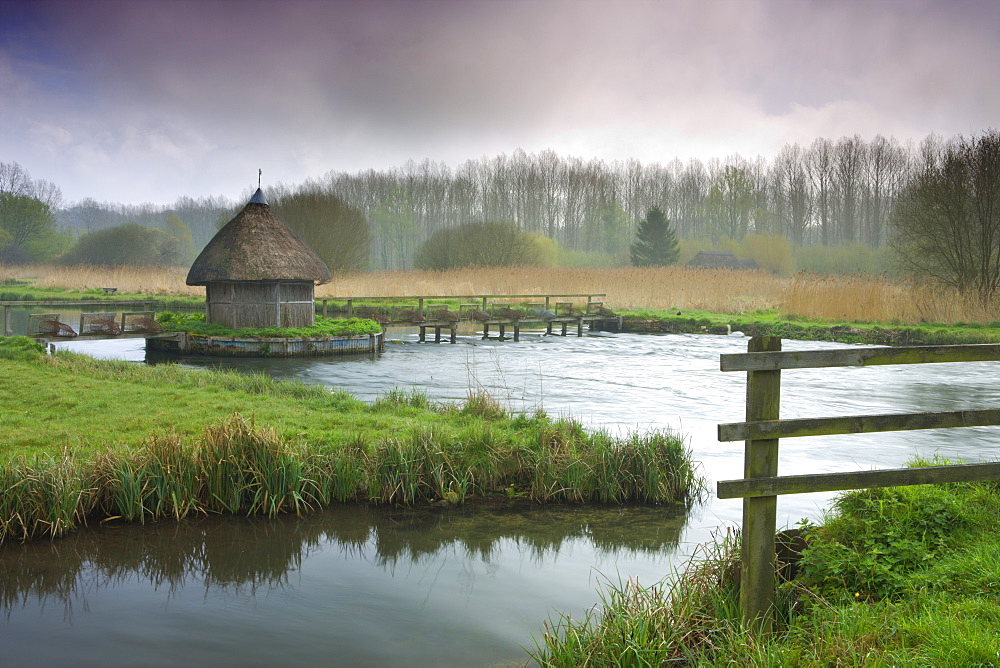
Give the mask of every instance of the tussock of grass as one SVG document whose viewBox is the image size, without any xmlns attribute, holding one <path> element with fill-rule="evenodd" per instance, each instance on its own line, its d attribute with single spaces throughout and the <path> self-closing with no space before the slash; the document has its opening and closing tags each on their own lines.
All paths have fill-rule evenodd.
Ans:
<svg viewBox="0 0 1000 668">
<path fill-rule="evenodd" d="M 744 631 L 739 623 L 738 588 L 733 577 L 738 551 L 735 536 L 728 536 L 694 559 L 672 583 L 643 588 L 634 583 L 609 587 L 601 602 L 584 620 L 562 618 L 547 626 L 532 655 L 544 666 L 665 665 L 732 666 L 925 665 L 997 665 L 1000 661 L 1000 532 L 1000 485 L 992 482 L 861 490 L 844 494 L 823 526 L 811 528 L 800 575 L 778 588 L 777 631 L 769 637 Z"/>
<path fill-rule="evenodd" d="M 737 551 L 738 535 L 730 534 L 709 545 L 690 560 L 685 571 L 673 579 L 646 588 L 633 580 L 617 584 L 610 583 L 601 591 L 601 601 L 580 621 L 565 616 L 547 623 L 542 637 L 531 654 L 540 665 L 565 667 L 623 665 L 638 666 L 685 665 L 701 652 L 714 649 L 728 619 L 738 619 L 738 591 L 731 578 L 732 565 L 738 558 Z"/>
<path fill-rule="evenodd" d="M 23 361 L 31 361 L 39 359 L 45 352 L 45 346 L 26 336 L 18 336 L 16 337 L 0 337 L 0 360 Z"/>
</svg>

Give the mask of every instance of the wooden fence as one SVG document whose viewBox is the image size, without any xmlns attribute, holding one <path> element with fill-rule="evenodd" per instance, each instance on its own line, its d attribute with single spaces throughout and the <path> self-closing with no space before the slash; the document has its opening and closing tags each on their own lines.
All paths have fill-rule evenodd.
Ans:
<svg viewBox="0 0 1000 668">
<path fill-rule="evenodd" d="M 894 414 L 779 420 L 781 370 L 792 369 L 953 362 L 1000 361 L 1000 344 L 864 348 L 782 352 L 780 337 L 754 337 L 749 340 L 747 353 L 720 355 L 721 371 L 747 371 L 746 422 L 717 425 L 719 441 L 746 441 L 744 479 L 717 482 L 718 498 L 743 498 L 740 601 L 743 623 L 767 631 L 771 627 L 775 588 L 776 495 L 882 487 L 1000 479 L 1000 462 L 778 477 L 777 472 L 779 438 L 926 429 L 1000 425 L 1000 409 L 993 409 L 907 414 Z"/>
</svg>

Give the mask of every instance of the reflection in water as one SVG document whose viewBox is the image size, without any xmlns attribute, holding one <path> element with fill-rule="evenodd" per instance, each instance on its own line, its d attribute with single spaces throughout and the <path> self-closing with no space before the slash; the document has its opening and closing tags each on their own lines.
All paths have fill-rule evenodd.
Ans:
<svg viewBox="0 0 1000 668">
<path fill-rule="evenodd" d="M 414 644 L 397 638 L 423 625 L 438 640 L 421 639 L 420 664 L 476 665 L 525 659 L 517 644 L 528 644 L 546 617 L 565 610 L 579 613 L 593 604 L 596 581 L 604 577 L 613 581 L 643 572 L 647 579 L 666 576 L 686 516 L 682 508 L 534 507 L 517 510 L 483 505 L 446 510 L 337 507 L 313 515 L 265 520 L 225 517 L 137 526 L 108 525 L 78 532 L 61 540 L 0 548 L 0 598 L 6 626 L 0 634 L 0 648 L 9 661 L 81 663 L 80 644 L 88 646 L 96 663 L 106 664 L 120 638 L 112 634 L 102 641 L 92 635 L 95 629 L 115 623 L 144 647 L 141 654 L 122 654 L 122 662 L 180 663 L 205 657 L 177 645 L 176 629 L 165 623 L 173 612 L 212 623 L 212 645 L 225 652 L 227 664 L 267 663 L 292 650 L 307 663 L 324 662 L 332 623 L 345 643 L 361 636 L 371 642 L 371 620 L 376 618 L 385 635 L 373 644 L 337 649 L 353 657 L 332 663 L 375 662 L 381 665 L 412 665 Z M 287 630 L 265 648 L 239 635 L 243 627 Z M 65 640 L 59 647 L 37 643 L 55 628 Z M 234 608 L 267 612 L 263 617 L 227 614 Z M 203 631 L 185 637 L 186 642 L 208 642 Z M 312 600 L 318 590 L 337 595 Z M 299 642 L 312 638 L 312 650 Z M 132 611 L 120 621 L 123 608 Z"/>
</svg>

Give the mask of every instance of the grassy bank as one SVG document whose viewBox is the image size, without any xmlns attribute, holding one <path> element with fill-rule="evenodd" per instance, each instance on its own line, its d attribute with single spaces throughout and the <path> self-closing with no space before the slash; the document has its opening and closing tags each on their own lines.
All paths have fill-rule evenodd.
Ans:
<svg viewBox="0 0 1000 668">
<path fill-rule="evenodd" d="M 836 502 L 834 511 L 820 527 L 808 527 L 807 544 L 793 576 L 779 587 L 777 632 L 767 637 L 742 631 L 739 623 L 735 536 L 730 536 L 693 561 L 675 582 L 646 588 L 630 583 L 608 590 L 601 605 L 583 620 L 561 619 L 548 626 L 533 655 L 545 666 L 672 665 L 713 666 L 820 666 L 843 665 L 992 666 L 1000 664 L 1000 486 L 994 482 L 863 490 L 847 493 Z"/>
<path fill-rule="evenodd" d="M 904 325 L 900 323 L 845 322 L 792 319 L 773 309 L 759 309 L 749 314 L 735 315 L 698 311 L 644 309 L 624 313 L 621 331 L 641 333 L 692 333 L 725 334 L 738 331 L 750 336 L 775 336 L 786 339 L 828 341 L 877 345 L 930 345 L 995 343 L 1000 342 L 1000 321 L 991 321 L 987 323 L 963 322 L 949 324 L 938 322 Z"/>
<path fill-rule="evenodd" d="M 65 287 L 48 285 L 44 278 L 17 279 L 9 277 L 3 278 L 2 266 L 0 266 L 0 301 L 14 302 L 18 301 L 25 302 L 43 301 L 56 302 L 100 302 L 139 301 L 150 300 L 155 302 L 158 309 L 203 309 L 205 304 L 204 294 L 178 295 L 159 292 L 142 292 L 136 287 L 132 292 L 119 290 L 110 294 L 99 287 Z M 113 283 L 108 283 L 109 287 L 113 287 Z"/>
<path fill-rule="evenodd" d="M 261 513 L 301 512 L 334 502 L 419 503 L 455 504 L 471 497 L 494 497 L 542 502 L 661 503 L 684 502 L 698 493 L 701 485 L 682 439 L 665 431 L 616 439 L 604 433 L 588 433 L 570 419 L 553 420 L 543 413 L 513 415 L 488 395 L 472 393 L 463 404 L 435 405 L 419 392 L 393 391 L 369 405 L 344 392 L 256 375 L 191 370 L 169 365 L 150 367 L 61 352 L 51 357 L 25 337 L 0 338 L 0 367 L 7 381 L 0 386 L 0 430 L 4 435 L 0 457 L 0 538 L 58 535 L 81 523 L 115 516 L 136 521 L 206 512 Z"/>
</svg>

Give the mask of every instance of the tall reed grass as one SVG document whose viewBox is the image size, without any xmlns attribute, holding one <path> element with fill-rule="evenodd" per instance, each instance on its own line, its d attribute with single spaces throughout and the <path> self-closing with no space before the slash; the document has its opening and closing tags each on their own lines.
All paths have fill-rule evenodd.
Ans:
<svg viewBox="0 0 1000 668">
<path fill-rule="evenodd" d="M 759 309 L 775 309 L 783 313 L 811 319 L 887 322 L 987 322 L 1000 318 L 1000 303 L 982 304 L 979 300 L 944 287 L 869 275 L 833 276 L 801 273 L 786 277 L 762 271 L 741 271 L 676 267 L 584 269 L 527 267 L 466 269 L 437 272 L 421 271 L 373 272 L 336 277 L 332 283 L 317 288 L 317 298 L 340 296 L 499 294 L 570 294 L 605 293 L 604 301 L 617 310 L 652 309 L 691 309 L 743 315 Z"/>
<path fill-rule="evenodd" d="M 330 283 L 317 287 L 316 298 L 342 297 L 501 294 L 569 294 L 606 293 L 605 302 L 617 310 L 650 309 L 693 309 L 732 314 L 749 313 L 757 309 L 776 309 L 782 313 L 813 319 L 880 322 L 987 322 L 1000 319 L 1000 303 L 987 304 L 944 287 L 868 275 L 836 276 L 800 273 L 788 277 L 761 271 L 696 269 L 676 265 L 657 268 L 543 268 L 539 267 L 477 268 L 443 271 L 406 271 L 360 272 L 335 277 Z M 159 295 L 204 295 L 203 288 L 185 285 L 187 268 L 101 267 L 61 267 L 45 265 L 0 265 L 0 278 L 31 279 L 39 286 L 81 290 L 116 286 L 120 292 Z"/>
<path fill-rule="evenodd" d="M 283 512 L 300 514 L 336 502 L 364 502 L 412 505 L 421 503 L 458 504 L 472 496 L 515 495 L 539 502 L 616 502 L 668 503 L 688 501 L 701 492 L 701 483 L 683 440 L 666 433 L 620 440 L 603 435 L 591 435 L 570 421 L 550 422 L 543 414 L 516 419 L 526 439 L 514 438 L 508 430 L 481 429 L 456 436 L 445 436 L 427 429 L 370 443 L 359 438 L 321 453 L 281 438 L 274 430 L 257 426 L 238 415 L 209 427 L 192 447 L 185 447 L 176 435 L 157 435 L 136 451 L 108 450 L 84 463 L 65 454 L 56 458 L 12 459 L 0 466 L 0 540 L 62 535 L 82 522 L 115 518 L 141 523 L 161 517 L 183 518 L 193 513 L 227 513 L 274 516 Z"/>
<path fill-rule="evenodd" d="M 692 557 L 684 570 L 672 579 L 647 587 L 632 580 L 621 583 L 607 583 L 600 593 L 601 601 L 580 620 L 565 616 L 546 623 L 542 637 L 538 639 L 531 657 L 541 666 L 574 668 L 587 665 L 610 665 L 606 662 L 613 656 L 614 665 L 645 666 L 678 665 L 697 665 L 722 637 L 732 635 L 732 620 L 739 620 L 738 587 L 732 577 L 732 567 L 738 560 L 738 541 L 735 533 L 702 547 L 701 552 Z"/>
<path fill-rule="evenodd" d="M 88 265 L 76 266 L 44 265 L 12 265 L 0 264 L 0 281 L 9 278 L 32 281 L 32 284 L 40 288 L 55 288 L 80 291 L 114 287 L 121 293 L 177 296 L 184 295 L 204 295 L 204 287 L 185 285 L 189 267 L 160 267 L 126 266 L 112 267 Z"/>
</svg>

